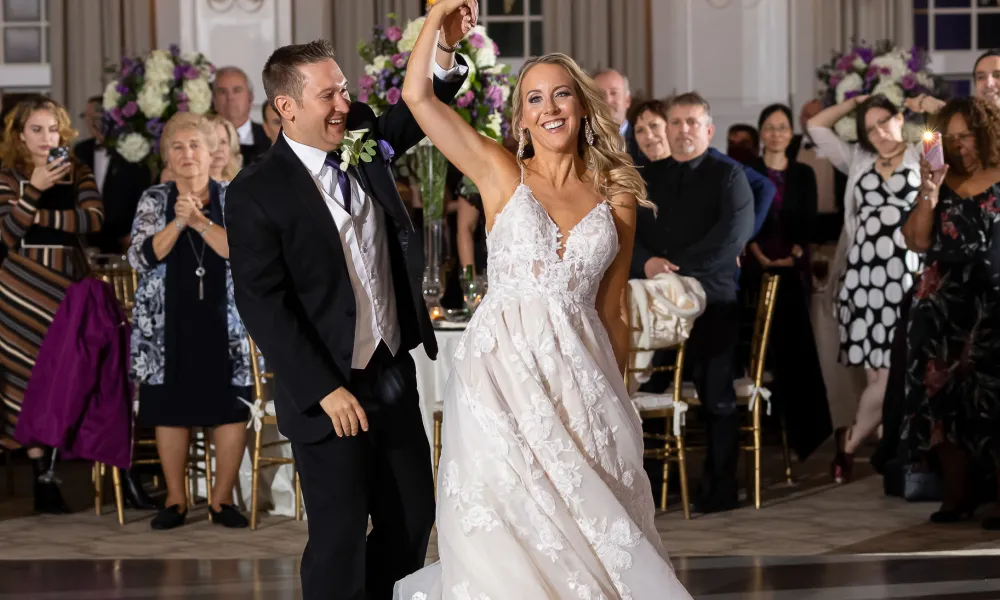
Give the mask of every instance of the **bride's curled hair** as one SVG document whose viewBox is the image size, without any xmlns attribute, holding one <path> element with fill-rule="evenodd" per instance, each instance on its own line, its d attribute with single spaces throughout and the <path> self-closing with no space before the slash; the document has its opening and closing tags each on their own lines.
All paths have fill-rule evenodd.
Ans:
<svg viewBox="0 0 1000 600">
<path fill-rule="evenodd" d="M 572 58 L 562 53 L 551 53 L 529 59 L 521 68 L 513 94 L 512 124 L 516 129 L 523 115 L 522 83 L 526 73 L 537 64 L 548 64 L 561 66 L 573 79 L 584 113 L 588 118 L 594 133 L 594 146 L 587 144 L 582 125 L 579 134 L 578 145 L 589 169 L 595 173 L 594 184 L 599 194 L 607 198 L 622 194 L 633 195 L 639 204 L 648 208 L 655 207 L 646 197 L 646 186 L 634 165 L 631 158 L 625 151 L 619 125 L 611 118 L 610 111 L 599 88 L 592 78 L 584 72 Z M 533 157 L 533 151 L 528 145 L 524 157 Z M 515 135 L 518 140 L 524 133 L 517 129 Z"/>
</svg>

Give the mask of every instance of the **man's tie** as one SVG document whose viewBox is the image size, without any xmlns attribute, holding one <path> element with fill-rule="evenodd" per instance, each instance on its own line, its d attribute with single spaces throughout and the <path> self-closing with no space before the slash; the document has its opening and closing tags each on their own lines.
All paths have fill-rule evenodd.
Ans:
<svg viewBox="0 0 1000 600">
<path fill-rule="evenodd" d="M 352 210 L 352 204 L 351 187 L 349 179 L 346 173 L 340 169 L 340 161 L 338 156 L 332 155 L 328 155 L 324 162 L 327 165 L 336 172 L 339 186 L 343 196 L 345 209 L 350 215 Z"/>
</svg>

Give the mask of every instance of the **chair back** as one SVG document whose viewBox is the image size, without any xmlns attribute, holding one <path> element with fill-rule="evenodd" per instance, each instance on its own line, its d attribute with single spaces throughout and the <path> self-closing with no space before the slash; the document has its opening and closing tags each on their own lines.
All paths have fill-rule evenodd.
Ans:
<svg viewBox="0 0 1000 600">
<path fill-rule="evenodd" d="M 762 279 L 755 314 L 753 333 L 750 350 L 749 375 L 756 386 L 761 386 L 764 375 L 767 350 L 780 279 L 780 275 L 765 273 Z"/>
<path fill-rule="evenodd" d="M 117 299 L 121 304 L 129 320 L 131 320 L 135 301 L 135 295 L 137 287 L 137 275 L 125 258 L 119 255 L 112 255 L 92 254 L 87 258 L 90 264 L 91 276 L 104 281 L 111 285 Z"/>
<path fill-rule="evenodd" d="M 251 337 L 247 334 L 250 356 L 251 370 L 253 378 L 254 398 L 259 399 L 266 404 L 269 398 L 269 393 L 272 389 L 274 376 L 272 373 L 266 371 L 266 363 L 261 352 Z"/>
<path fill-rule="evenodd" d="M 683 369 L 685 353 L 685 346 L 683 342 L 675 346 L 666 348 L 647 348 L 640 346 L 638 340 L 642 330 L 641 324 L 632 322 L 632 300 L 631 287 L 626 283 L 625 290 L 625 317 L 629 333 L 627 362 L 624 375 L 624 381 L 627 390 L 631 393 L 630 386 L 630 380 L 632 376 L 639 373 L 648 374 L 667 372 L 673 372 L 673 398 L 677 401 L 682 400 L 683 376 Z M 675 358 L 673 364 L 654 366 L 650 365 L 644 368 L 637 368 L 635 364 L 637 355 L 644 352 L 654 352 L 659 350 L 676 350 Z"/>
</svg>

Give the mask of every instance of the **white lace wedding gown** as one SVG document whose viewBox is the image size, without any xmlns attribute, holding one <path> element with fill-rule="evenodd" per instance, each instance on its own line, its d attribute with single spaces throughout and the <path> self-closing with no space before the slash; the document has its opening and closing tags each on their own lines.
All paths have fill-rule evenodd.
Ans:
<svg viewBox="0 0 1000 600">
<path fill-rule="evenodd" d="M 640 422 L 628 396 L 595 301 L 601 278 L 619 250 L 612 211 L 606 202 L 597 206 L 561 239 L 559 229 L 523 181 L 496 219 L 488 238 L 490 288 L 460 341 L 444 398 L 443 447 L 438 478 L 437 532 L 440 561 L 396 583 L 397 600 L 531 600 L 554 599 L 595 600 L 670 600 L 691 598 L 676 577 L 653 522 L 654 507 L 642 460 L 643 443 Z M 559 258 L 560 241 L 565 242 L 563 258 Z"/>
</svg>

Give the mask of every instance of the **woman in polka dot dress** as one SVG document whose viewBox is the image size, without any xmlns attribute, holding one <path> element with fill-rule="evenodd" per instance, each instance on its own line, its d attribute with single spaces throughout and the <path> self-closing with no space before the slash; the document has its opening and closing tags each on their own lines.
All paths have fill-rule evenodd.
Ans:
<svg viewBox="0 0 1000 600">
<path fill-rule="evenodd" d="M 853 426 L 837 431 L 838 452 L 832 467 L 832 475 L 839 483 L 850 479 L 854 452 L 863 440 L 877 428 L 881 421 L 882 403 L 888 379 L 891 345 L 899 323 L 900 305 L 921 266 L 920 256 L 908 249 L 900 229 L 916 200 L 921 182 L 919 169 L 920 145 L 907 145 L 903 139 L 903 117 L 901 109 L 882 95 L 852 97 L 819 113 L 807 125 L 810 136 L 835 167 L 848 175 L 845 199 L 845 223 L 831 275 L 838 278 L 840 285 L 836 303 L 840 329 L 840 361 L 847 366 L 866 368 L 867 386 L 861 397 Z M 834 124 L 856 109 L 857 145 L 843 142 L 833 130 Z"/>
</svg>

